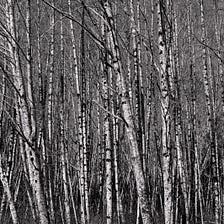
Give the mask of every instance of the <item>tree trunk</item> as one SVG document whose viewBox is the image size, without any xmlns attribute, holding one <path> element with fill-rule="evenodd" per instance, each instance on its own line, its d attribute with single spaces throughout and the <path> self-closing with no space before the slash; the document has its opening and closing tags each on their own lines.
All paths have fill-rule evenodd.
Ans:
<svg viewBox="0 0 224 224">
<path fill-rule="evenodd" d="M 170 160 L 171 155 L 170 140 L 170 112 L 169 110 L 170 106 L 170 102 L 169 95 L 170 97 L 169 88 L 168 77 L 169 75 L 167 71 L 167 55 L 166 44 L 164 40 L 165 32 L 166 31 L 162 28 L 166 26 L 163 23 L 162 6 L 163 2 L 158 1 L 157 5 L 158 25 L 158 38 L 159 50 L 160 72 L 160 84 L 161 94 L 160 98 L 161 102 L 161 108 L 162 130 L 162 171 L 163 177 L 164 199 L 164 214 L 165 224 L 172 224 L 173 212 L 172 197 L 171 199 L 172 192 L 171 177 Z"/>
<path fill-rule="evenodd" d="M 142 164 L 141 162 L 136 135 L 136 131 L 134 125 L 133 116 L 131 112 L 130 102 L 128 96 L 128 90 L 126 89 L 123 71 L 122 70 L 119 48 L 114 28 L 114 22 L 111 7 L 109 2 L 105 0 L 104 5 L 105 12 L 108 22 L 109 26 L 109 30 L 108 34 L 113 58 L 112 60 L 113 64 L 113 68 L 116 74 L 117 78 L 117 84 L 119 91 L 121 99 L 122 110 L 124 119 L 127 137 L 129 141 L 130 151 L 131 160 L 135 178 L 139 200 L 140 202 L 143 224 L 148 224 L 152 222 L 150 215 L 148 196 L 146 190 L 146 185 L 145 178 L 143 174 Z"/>
</svg>

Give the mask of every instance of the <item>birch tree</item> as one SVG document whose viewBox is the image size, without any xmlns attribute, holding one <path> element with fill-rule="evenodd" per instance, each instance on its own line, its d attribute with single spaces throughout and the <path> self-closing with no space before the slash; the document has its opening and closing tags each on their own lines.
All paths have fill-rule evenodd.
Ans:
<svg viewBox="0 0 224 224">
<path fill-rule="evenodd" d="M 103 6 L 106 14 L 109 25 L 108 30 L 109 28 L 108 36 L 109 34 L 109 39 L 113 56 L 113 67 L 116 73 L 117 77 L 117 83 L 121 97 L 122 108 L 124 119 L 126 124 L 126 128 L 127 136 L 129 140 L 130 148 L 131 159 L 136 181 L 138 196 L 140 201 L 141 211 L 143 223 L 147 223 L 151 222 L 151 220 L 149 208 L 149 204 L 146 191 L 145 185 L 145 181 L 142 168 L 140 157 L 137 144 L 136 134 L 134 128 L 134 123 L 131 112 L 130 104 L 127 93 L 124 77 L 122 71 L 121 63 L 119 53 L 119 47 L 116 39 L 116 35 L 114 31 L 114 22 L 111 7 L 109 2 L 105 1 Z"/>
<path fill-rule="evenodd" d="M 160 0 L 157 4 L 158 28 L 158 35 L 159 53 L 159 57 L 160 67 L 159 69 L 161 94 L 160 98 L 161 102 L 161 108 L 162 130 L 162 171 L 163 177 L 164 199 L 164 218 L 166 224 L 172 224 L 172 210 L 173 208 L 171 195 L 172 193 L 170 166 L 171 153 L 170 142 L 170 113 L 169 109 L 170 109 L 169 89 L 169 85 L 167 77 L 169 75 L 167 72 L 167 51 L 166 47 L 167 47 L 166 43 L 164 39 L 166 33 L 165 32 L 164 27 L 165 27 L 163 18 L 162 7 L 165 7 L 166 2 L 160 2 Z"/>
<path fill-rule="evenodd" d="M 26 30 L 27 38 L 27 55 L 26 53 L 27 61 L 27 66 L 26 64 L 27 72 L 27 93 L 22 81 L 22 75 L 20 72 L 20 68 L 18 54 L 18 50 L 16 42 L 15 27 L 14 21 L 15 21 L 13 10 L 13 2 L 7 0 L 7 5 L 8 9 L 7 13 L 8 21 L 8 30 L 10 31 L 11 39 L 9 43 L 9 51 L 10 57 L 14 61 L 11 64 L 12 73 L 14 76 L 14 83 L 16 88 L 18 92 L 17 96 L 18 104 L 18 112 L 17 110 L 18 121 L 22 120 L 21 121 L 21 133 L 24 138 L 25 142 L 25 151 L 27 158 L 26 162 L 28 166 L 30 181 L 37 205 L 40 223 L 48 223 L 48 217 L 46 208 L 46 204 L 43 193 L 42 186 L 40 179 L 40 173 L 38 161 L 36 154 L 37 153 L 34 149 L 35 145 L 34 138 L 35 140 L 35 128 L 34 107 L 33 103 L 34 103 L 31 84 L 32 80 L 31 57 L 31 42 L 30 44 L 31 26 L 30 1 L 27 2 L 26 7 L 26 20 L 27 32 Z"/>
</svg>

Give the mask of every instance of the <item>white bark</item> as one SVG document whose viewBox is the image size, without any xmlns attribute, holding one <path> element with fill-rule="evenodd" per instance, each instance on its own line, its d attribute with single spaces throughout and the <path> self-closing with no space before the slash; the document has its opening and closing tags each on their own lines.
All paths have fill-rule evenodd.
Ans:
<svg viewBox="0 0 224 224">
<path fill-rule="evenodd" d="M 111 160 L 111 145 L 110 126 L 110 117 L 108 113 L 104 113 L 104 135 L 106 162 L 106 187 L 106 212 L 107 224 L 111 224 L 112 222 L 112 175 L 111 171 L 112 167 Z M 109 83 L 109 79 L 110 73 L 109 69 L 105 63 L 103 66 L 103 75 L 102 79 L 103 83 L 103 96 L 104 108 L 106 111 L 110 111 L 109 102 L 110 101 L 109 96 L 110 96 L 108 87 Z M 104 55 L 104 59 L 107 60 L 107 55 Z"/>
<path fill-rule="evenodd" d="M 210 90 L 211 86 L 210 86 L 208 70 L 208 64 L 207 49 L 205 45 L 206 43 L 206 37 L 204 9 L 204 4 L 203 0 L 200 0 L 200 7 L 201 37 L 201 41 L 203 45 L 202 48 L 202 52 L 203 68 L 202 72 L 203 76 L 204 87 L 207 106 L 209 131 L 210 132 L 211 152 L 213 171 L 212 175 L 213 175 L 214 198 L 215 202 L 214 206 L 215 208 L 215 222 L 216 224 L 220 223 L 220 210 L 219 191 L 219 183 L 218 178 L 219 180 L 218 167 L 218 158 L 216 144 L 216 136 L 214 124 L 215 116 L 214 109 L 214 105 L 212 101 L 212 94 Z"/>
<path fill-rule="evenodd" d="M 111 224 L 112 222 L 112 185 L 111 160 L 111 146 L 110 135 L 109 118 L 107 113 L 105 116 L 104 122 L 105 140 L 105 144 L 106 162 L 106 197 L 107 205 L 106 203 L 107 211 L 107 224 Z M 107 93 L 107 86 L 105 90 Z M 107 101 L 106 104 L 108 103 L 108 99 L 105 101 Z M 107 96 L 108 98 L 108 93 Z"/>
<path fill-rule="evenodd" d="M 161 102 L 161 107 L 162 129 L 162 172 L 163 176 L 164 198 L 164 214 L 165 224 L 172 224 L 173 209 L 171 195 L 172 187 L 171 183 L 170 160 L 170 123 L 170 119 L 169 104 L 170 106 L 169 98 L 169 94 L 167 76 L 167 54 L 166 45 L 164 39 L 163 40 L 164 31 L 162 27 L 163 20 L 162 19 L 162 15 L 161 4 L 162 4 L 159 0 L 157 3 L 158 26 L 158 36 L 159 54 L 160 68 L 159 66 L 160 72 L 160 82 L 161 94 L 160 98 Z"/>
<path fill-rule="evenodd" d="M 48 85 L 48 101 L 47 105 L 48 129 L 48 147 L 51 148 L 52 134 L 52 113 L 53 101 L 52 103 L 53 97 L 53 82 L 54 64 L 54 45 L 55 27 L 54 29 L 55 23 L 55 14 L 54 9 L 51 10 L 50 21 L 51 30 L 50 39 L 50 48 L 49 65 L 50 67 Z M 52 1 L 52 5 L 54 6 L 54 1 Z"/>
<path fill-rule="evenodd" d="M 64 66 L 65 61 L 64 54 L 64 43 L 63 24 L 63 18 L 61 14 L 60 21 L 60 38 L 61 44 L 60 42 L 61 52 L 61 72 L 60 76 L 61 80 L 60 85 L 60 112 L 60 144 L 61 156 L 62 176 L 63 185 L 64 193 L 64 200 L 65 218 L 66 224 L 70 224 L 71 222 L 70 211 L 69 198 L 69 194 L 67 172 L 67 167 L 66 162 L 67 154 L 64 143 L 65 133 L 64 126 L 65 118 L 64 113 L 65 107 L 64 102 L 65 104 L 65 89 L 66 87 L 64 81 L 65 77 L 64 76 L 65 70 Z"/>
<path fill-rule="evenodd" d="M 83 143 L 82 120 L 81 103 L 80 84 L 79 75 L 78 70 L 77 57 L 75 42 L 75 33 L 73 24 L 72 20 L 69 21 L 70 25 L 72 44 L 72 54 L 73 58 L 74 74 L 75 83 L 77 99 L 76 100 L 78 119 L 78 131 L 79 151 L 79 164 L 80 168 L 79 175 L 79 184 L 80 188 L 81 204 L 81 220 L 82 224 L 86 224 L 85 205 L 85 197 L 84 174 L 83 161 L 84 163 L 83 147 Z M 69 10 L 69 15 L 71 15 L 71 2 L 72 1 L 68 0 Z"/>
<path fill-rule="evenodd" d="M 112 63 L 113 61 L 113 68 L 117 76 L 117 84 L 121 98 L 121 102 L 123 114 L 126 125 L 126 131 L 127 137 L 129 141 L 131 160 L 135 178 L 136 182 L 138 195 L 140 203 L 142 216 L 143 224 L 147 224 L 151 223 L 151 219 L 150 215 L 148 199 L 146 191 L 145 183 L 145 179 L 143 173 L 142 166 L 138 149 L 138 145 L 134 126 L 133 115 L 131 111 L 130 102 L 128 96 L 128 91 L 125 85 L 125 81 L 124 76 L 122 69 L 120 56 L 119 49 L 114 28 L 114 22 L 112 14 L 111 7 L 109 1 L 105 1 L 104 6 L 106 14 L 109 24 L 109 38 L 111 49 L 113 56 Z"/>
<path fill-rule="evenodd" d="M 10 0 L 7 1 L 8 9 L 8 29 L 12 37 L 9 46 L 9 50 L 10 56 L 14 62 L 11 65 L 12 73 L 14 77 L 14 83 L 17 90 L 19 94 L 17 97 L 18 105 L 18 111 L 20 118 L 18 116 L 16 121 L 21 122 L 21 131 L 26 141 L 28 141 L 32 145 L 36 127 L 35 129 L 34 113 L 32 93 L 31 84 L 31 61 L 30 38 L 30 30 L 28 27 L 30 27 L 30 2 L 27 3 L 27 17 L 26 22 L 27 26 L 27 37 L 28 43 L 27 60 L 28 58 L 27 67 L 27 81 L 28 79 L 27 88 L 27 93 L 25 94 L 25 90 L 22 80 L 22 75 L 20 72 L 19 62 L 17 49 L 17 45 L 15 42 L 16 37 L 15 32 L 14 20 L 13 7 L 13 2 Z M 41 224 L 45 224 L 48 223 L 47 213 L 46 208 L 46 203 L 44 197 L 40 180 L 40 171 L 39 164 L 37 158 L 36 153 L 33 148 L 29 146 L 25 142 L 25 151 L 27 158 L 26 162 L 29 172 L 29 176 L 33 192 L 37 204 L 39 219 Z M 25 95 L 27 96 L 27 99 L 25 99 Z"/>
<path fill-rule="evenodd" d="M 114 159 L 114 167 L 115 183 L 116 199 L 117 201 L 116 206 L 117 212 L 118 224 L 120 224 L 125 223 L 124 218 L 122 203 L 121 198 L 119 191 L 119 187 L 118 170 L 118 150 L 119 148 L 118 143 L 119 139 L 118 128 L 118 120 L 115 118 L 113 118 L 113 135 L 114 141 L 113 145 Z M 114 106 L 113 104 L 112 108 L 112 112 L 113 110 Z M 113 115 L 114 114 L 117 114 L 115 113 L 113 111 Z"/>
<path fill-rule="evenodd" d="M 8 180 L 8 178 L 6 174 L 3 170 L 2 166 L 2 162 L 1 155 L 0 156 L 0 177 L 3 187 L 5 194 L 6 192 L 7 198 L 9 205 L 10 210 L 13 223 L 14 224 L 20 223 L 18 221 L 18 217 L 17 212 L 15 206 L 14 200 L 11 192 L 10 187 Z"/>
</svg>

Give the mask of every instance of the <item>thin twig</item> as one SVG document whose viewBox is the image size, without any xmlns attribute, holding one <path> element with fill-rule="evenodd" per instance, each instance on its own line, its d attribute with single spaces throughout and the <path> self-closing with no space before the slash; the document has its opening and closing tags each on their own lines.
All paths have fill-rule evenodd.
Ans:
<svg viewBox="0 0 224 224">
<path fill-rule="evenodd" d="M 224 60 L 217 54 L 219 53 L 216 53 L 216 51 L 223 52 L 217 49 L 212 48 L 212 47 L 205 43 L 204 43 L 198 39 L 196 35 L 194 35 L 194 36 L 199 43 L 208 48 L 212 51 L 215 55 L 222 63 L 223 64 L 224 64 Z"/>
<path fill-rule="evenodd" d="M 94 34 L 92 30 L 91 31 L 89 30 L 90 28 L 85 27 L 82 23 L 78 21 L 72 16 L 68 13 L 54 6 L 47 1 L 46 0 L 42 0 L 43 2 L 52 8 L 59 13 L 63 15 L 67 18 L 73 21 L 79 25 L 81 27 L 89 34 L 90 34 L 91 37 L 93 37 L 93 39 L 100 47 L 104 48 L 104 43 Z"/>
<path fill-rule="evenodd" d="M 118 120 L 125 121 L 120 117 L 107 110 L 101 105 L 99 105 L 101 104 L 94 100 L 91 101 L 93 102 L 100 108 L 104 111 L 109 114 L 115 118 L 120 119 Z"/>
</svg>

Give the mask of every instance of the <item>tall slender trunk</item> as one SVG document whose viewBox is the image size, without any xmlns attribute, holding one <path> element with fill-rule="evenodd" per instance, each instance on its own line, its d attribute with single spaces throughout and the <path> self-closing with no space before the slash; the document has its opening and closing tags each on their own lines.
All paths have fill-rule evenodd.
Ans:
<svg viewBox="0 0 224 224">
<path fill-rule="evenodd" d="M 129 141 L 131 161 L 132 163 L 137 189 L 138 197 L 140 201 L 141 212 L 142 216 L 143 224 L 151 223 L 151 218 L 150 214 L 148 197 L 146 189 L 146 185 L 145 178 L 143 174 L 142 164 L 141 162 L 136 135 L 136 131 L 134 127 L 133 115 L 132 115 L 130 103 L 128 96 L 128 91 L 125 85 L 125 81 L 123 72 L 121 64 L 121 60 L 120 56 L 118 43 L 117 38 L 115 32 L 114 21 L 110 4 L 108 1 L 104 1 L 103 5 L 107 19 L 108 23 L 108 30 L 109 28 L 108 36 L 112 53 L 112 65 L 117 77 L 117 84 L 119 91 L 121 99 L 122 110 L 124 118 L 127 137 Z"/>
<path fill-rule="evenodd" d="M 112 172 L 111 153 L 111 143 L 110 124 L 110 114 L 109 116 L 106 112 L 105 114 L 104 121 L 104 137 L 105 147 L 106 171 L 105 176 L 106 174 L 106 206 L 106 210 L 107 224 L 111 224 L 112 222 Z M 109 72 L 107 67 L 104 67 L 103 87 L 103 94 L 104 108 L 106 111 L 110 111 L 110 107 L 109 102 L 110 101 L 109 94 L 108 86 L 109 82 L 108 83 L 109 77 Z"/>
<path fill-rule="evenodd" d="M 168 74 L 167 65 L 167 55 L 168 53 L 166 47 L 166 42 L 164 38 L 166 34 L 165 27 L 163 19 L 163 11 L 166 4 L 162 1 L 163 2 L 158 1 L 157 4 L 158 26 L 158 37 L 159 51 L 160 73 L 160 82 L 161 94 L 160 98 L 161 104 L 162 131 L 162 171 L 163 177 L 164 199 L 164 214 L 165 224 L 171 224 L 173 217 L 173 208 L 171 195 L 172 195 L 171 172 L 171 167 L 170 169 L 171 161 L 170 135 L 170 127 L 171 123 L 170 116 L 170 102 L 169 95 L 170 97 L 169 88 L 169 80 L 170 74 Z"/>
<path fill-rule="evenodd" d="M 32 76 L 31 41 L 30 37 L 31 33 L 31 28 L 30 1 L 27 2 L 26 9 L 27 14 L 26 16 L 26 20 L 27 48 L 27 55 L 26 53 L 27 61 L 27 90 L 24 86 L 22 80 L 22 75 L 20 72 L 20 68 L 18 56 L 17 45 L 15 42 L 16 39 L 13 9 L 13 2 L 10 0 L 7 1 L 8 7 L 8 28 L 11 34 L 12 38 L 9 44 L 9 54 L 13 61 L 11 65 L 12 72 L 14 76 L 14 84 L 19 94 L 17 95 L 18 105 L 18 114 L 17 121 L 21 121 L 21 129 L 22 135 L 26 141 L 25 146 L 25 151 L 27 158 L 25 161 L 27 163 L 28 167 L 30 181 L 37 205 L 38 213 L 39 220 L 41 224 L 45 224 L 48 223 L 48 217 L 46 207 L 46 203 L 43 192 L 42 188 L 42 184 L 40 178 L 40 173 L 38 157 L 37 157 L 35 148 L 36 126 L 34 116 L 34 101 L 32 93 Z"/>
<path fill-rule="evenodd" d="M 89 197 L 88 182 L 87 151 L 87 99 L 86 86 L 87 88 L 86 80 L 87 76 L 86 73 L 86 69 L 85 65 L 86 61 L 85 56 L 86 58 L 85 49 L 85 31 L 82 27 L 81 34 L 81 40 L 80 45 L 81 57 L 80 61 L 81 69 L 81 96 L 80 94 L 81 100 L 81 129 L 82 137 L 81 135 L 82 141 L 82 147 L 80 147 L 81 165 L 81 172 L 82 172 L 80 177 L 82 182 L 81 185 L 81 189 L 83 202 L 83 208 L 85 216 L 85 222 L 88 224 L 90 220 L 89 219 Z M 83 4 L 82 19 L 82 26 L 84 27 L 85 25 L 85 9 Z"/>
<path fill-rule="evenodd" d="M 216 224 L 220 223 L 220 210 L 219 193 L 219 189 L 218 184 L 219 186 L 218 166 L 217 159 L 218 157 L 216 147 L 216 140 L 215 142 L 216 136 L 215 129 L 214 124 L 215 126 L 214 119 L 215 119 L 214 112 L 214 106 L 212 100 L 212 95 L 210 90 L 210 86 L 208 70 L 208 59 L 207 55 L 208 53 L 205 45 L 206 43 L 206 37 L 205 22 L 204 9 L 204 5 L 203 0 L 200 0 L 200 10 L 201 34 L 201 41 L 203 45 L 202 48 L 203 72 L 202 70 L 203 77 L 205 94 L 207 106 L 208 120 L 209 129 L 211 146 L 211 153 L 213 182 L 214 192 L 214 197 L 215 203 L 214 207 L 215 221 Z"/>
<path fill-rule="evenodd" d="M 183 131 L 182 122 L 182 106 L 180 88 L 180 66 L 179 62 L 178 45 L 178 32 L 177 15 L 175 5 L 173 11 L 174 29 L 174 42 L 173 51 L 171 52 L 173 56 L 172 64 L 174 76 L 175 99 L 176 103 L 175 114 L 175 127 L 176 145 L 177 161 L 177 165 L 180 179 L 180 183 L 183 195 L 184 201 L 184 205 L 186 220 L 186 224 L 190 223 L 189 222 L 189 197 L 188 188 L 186 167 L 185 158 L 186 158 L 183 151 L 182 142 L 182 135 L 183 137 L 182 129 Z M 177 206 L 178 208 L 178 203 Z"/>
<path fill-rule="evenodd" d="M 217 3 L 218 2 L 214 1 L 214 8 L 216 13 L 215 18 L 215 35 L 217 43 L 218 49 L 218 79 L 222 80 L 221 81 L 221 90 L 222 106 L 222 110 L 224 113 L 224 69 L 223 64 L 221 58 L 222 57 L 221 50 L 221 36 L 222 18 L 219 12 Z M 221 184 L 220 177 L 221 177 L 219 173 L 219 190 L 220 194 L 219 198 L 220 202 L 220 219 L 223 220 L 224 218 L 224 193 L 222 188 L 221 190 Z M 217 149 L 218 145 L 217 138 L 217 134 L 216 136 L 216 151 Z M 222 152 L 222 154 L 222 164 L 224 156 Z M 217 160 L 217 165 L 218 163 L 218 158 L 216 158 Z M 223 175 L 223 171 L 219 171 L 222 172 Z M 218 155 L 218 153 L 215 154 Z M 216 118 L 215 119 L 216 121 Z M 218 168 L 219 170 L 219 167 Z"/>
<path fill-rule="evenodd" d="M 53 140 L 52 136 L 53 132 L 53 99 L 53 81 L 54 73 L 55 51 L 55 10 L 51 8 L 50 15 L 50 39 L 49 48 L 50 46 L 49 53 L 49 70 L 47 70 L 48 74 L 47 79 L 47 87 L 46 94 L 45 98 L 42 99 L 46 101 L 42 103 L 46 108 L 46 123 L 45 128 L 46 126 L 46 131 L 45 142 L 44 146 L 46 149 L 46 153 L 45 158 L 43 157 L 46 161 L 46 165 L 49 164 L 53 163 L 53 159 L 50 155 L 50 153 L 53 153 Z M 54 179 L 54 174 L 53 169 L 51 169 L 49 165 L 46 168 L 46 175 L 48 180 L 46 184 L 46 189 L 48 189 L 47 195 L 50 218 L 51 222 L 55 222 L 55 212 L 53 199 L 54 195 L 52 180 Z M 51 2 L 54 7 L 54 1 L 51 1 Z M 46 105 L 44 105 L 45 102 Z"/>
<path fill-rule="evenodd" d="M 80 93 L 78 68 L 77 57 L 76 47 L 75 40 L 75 33 L 74 29 L 73 22 L 72 20 L 69 20 L 70 29 L 70 33 L 72 42 L 72 75 L 75 77 L 73 77 L 75 80 L 75 84 L 77 100 L 76 100 L 78 115 L 78 137 L 80 145 L 81 145 L 82 138 L 81 131 L 81 102 Z M 71 9 L 71 2 L 72 1 L 68 0 L 69 14 L 70 15 L 72 14 Z M 82 218 L 80 219 L 84 220 L 84 212 L 82 208 L 81 216 Z M 75 211 L 75 205 L 73 205 L 74 209 L 74 213 Z M 77 223 L 77 218 L 75 214 L 76 220 Z"/>
<path fill-rule="evenodd" d="M 60 28 L 60 41 L 61 61 L 60 82 L 60 103 L 59 101 L 60 106 L 60 110 L 59 114 L 60 118 L 60 144 L 61 156 L 62 176 L 64 195 L 64 202 L 65 216 L 66 224 L 70 224 L 71 223 L 70 210 L 69 197 L 69 193 L 67 171 L 67 167 L 66 154 L 67 156 L 65 145 L 65 132 L 64 128 L 65 114 L 64 116 L 65 110 L 65 91 L 66 87 L 65 80 L 65 63 L 64 42 L 63 19 L 61 15 Z"/>
</svg>

